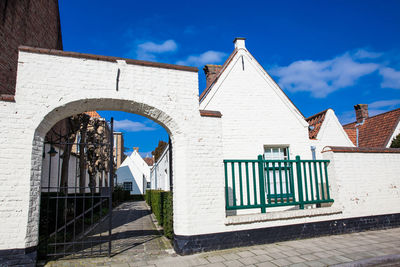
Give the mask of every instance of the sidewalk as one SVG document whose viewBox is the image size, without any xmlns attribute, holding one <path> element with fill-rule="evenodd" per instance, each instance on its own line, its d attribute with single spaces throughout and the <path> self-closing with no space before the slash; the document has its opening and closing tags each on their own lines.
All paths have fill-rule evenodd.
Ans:
<svg viewBox="0 0 400 267">
<path fill-rule="evenodd" d="M 207 266 L 211 267 L 226 266 L 291 266 L 295 267 L 310 266 L 327 266 L 345 264 L 345 266 L 400 266 L 400 228 L 330 236 L 282 242 L 271 244 L 252 246 L 202 253 L 186 256 L 180 256 L 174 253 L 171 246 L 165 237 L 156 234 L 155 227 L 152 221 L 152 217 L 147 211 L 147 205 L 143 202 L 132 202 L 123 204 L 116 209 L 128 211 L 131 217 L 126 218 L 126 213 L 121 213 L 121 217 L 116 215 L 114 224 L 119 226 L 112 231 L 118 234 L 118 238 L 113 245 L 116 251 L 111 258 L 92 258 L 69 260 L 61 260 L 49 262 L 47 266 L 158 266 L 171 266 L 175 267 L 186 266 Z M 139 236 L 131 236 L 130 233 L 142 234 Z M 137 243 L 132 245 L 130 242 Z"/>
</svg>

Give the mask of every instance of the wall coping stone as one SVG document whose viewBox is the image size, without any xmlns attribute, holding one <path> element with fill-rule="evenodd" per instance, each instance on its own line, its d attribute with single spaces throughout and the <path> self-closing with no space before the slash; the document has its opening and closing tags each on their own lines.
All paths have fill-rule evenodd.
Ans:
<svg viewBox="0 0 400 267">
<path fill-rule="evenodd" d="M 379 148 L 365 147 L 348 147 L 332 146 L 328 146 L 323 149 L 322 153 L 329 152 L 336 152 L 355 153 L 400 153 L 400 148 L 385 148 L 377 147 Z"/>
<path fill-rule="evenodd" d="M 296 210 L 290 210 L 270 212 L 258 214 L 251 214 L 230 216 L 226 217 L 225 221 L 225 225 L 229 225 L 248 224 L 261 222 L 282 220 L 286 220 L 310 217 L 322 216 L 340 214 L 342 213 L 342 209 L 337 208 L 333 207 L 325 207 L 323 208 L 313 208 L 301 210 L 300 209 Z"/>
<path fill-rule="evenodd" d="M 204 110 L 200 110 L 200 115 L 203 117 L 214 117 L 221 118 L 222 116 L 222 115 L 220 111 Z"/>
<path fill-rule="evenodd" d="M 0 97 L 0 101 L 11 102 L 15 102 L 15 96 L 10 94 L 1 94 Z"/>
<path fill-rule="evenodd" d="M 198 68 L 194 67 L 178 65 L 163 63 L 147 61 L 131 59 L 122 58 L 118 57 L 97 55 L 89 54 L 74 52 L 51 49 L 40 48 L 25 46 L 19 46 L 19 51 L 35 53 L 51 55 L 69 57 L 78 58 L 82 58 L 96 60 L 113 62 L 117 62 L 117 60 L 124 60 L 128 64 L 160 68 L 181 70 L 183 71 L 198 72 Z"/>
</svg>

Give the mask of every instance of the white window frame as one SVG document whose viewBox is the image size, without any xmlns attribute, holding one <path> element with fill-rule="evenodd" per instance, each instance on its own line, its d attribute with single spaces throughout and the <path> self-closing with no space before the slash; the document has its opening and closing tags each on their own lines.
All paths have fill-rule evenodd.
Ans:
<svg viewBox="0 0 400 267">
<path fill-rule="evenodd" d="M 123 189 L 126 191 L 132 191 L 133 183 L 131 182 L 123 182 Z"/>
</svg>

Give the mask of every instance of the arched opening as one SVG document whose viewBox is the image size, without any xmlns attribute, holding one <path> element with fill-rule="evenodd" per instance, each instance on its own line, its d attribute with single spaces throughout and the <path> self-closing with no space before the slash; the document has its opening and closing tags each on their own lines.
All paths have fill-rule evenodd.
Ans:
<svg viewBox="0 0 400 267">
<path fill-rule="evenodd" d="M 31 194 L 30 218 L 39 215 L 34 213 L 40 211 L 39 228 L 35 220 L 30 220 L 28 226 L 39 230 L 39 244 L 38 248 L 39 256 L 62 256 L 74 254 L 94 256 L 96 252 L 103 254 L 114 253 L 140 244 L 131 240 L 137 233 L 131 231 L 123 237 L 124 233 L 111 234 L 112 229 L 122 225 L 114 222 L 111 211 L 118 203 L 114 200 L 118 198 L 122 202 L 121 194 L 112 190 L 116 188 L 125 191 L 127 183 L 122 174 L 119 178 L 114 170 L 118 159 L 115 155 L 116 149 L 111 149 L 115 141 L 114 130 L 121 120 L 111 123 L 108 119 L 115 114 L 103 110 L 117 110 L 141 115 L 161 125 L 167 132 L 171 155 L 174 149 L 174 143 L 179 135 L 179 130 L 171 117 L 158 109 L 131 101 L 110 99 L 86 99 L 72 102 L 55 109 L 46 115 L 35 131 L 35 139 L 34 144 L 41 152 L 41 159 L 35 148 L 31 157 L 36 163 L 31 178 L 33 189 L 40 194 Z M 157 185 L 151 185 L 150 173 L 133 181 L 143 194 L 147 188 L 157 189 Z M 107 118 L 96 118 L 89 115 L 91 110 L 97 110 Z M 120 244 L 117 250 L 113 251 L 110 245 L 117 238 Z M 126 216 L 121 213 L 129 214 L 124 206 L 117 216 L 123 217 L 126 223 Z M 68 134 L 63 123 L 69 123 L 73 134 Z M 151 237 L 158 233 L 147 229 L 144 234 Z M 133 221 L 147 214 L 142 211 L 140 216 L 131 216 Z M 39 202 L 38 195 L 41 197 L 39 210 L 34 204 Z M 83 128 L 87 132 L 82 136 Z M 138 183 L 141 178 L 143 183 Z M 133 192 L 133 187 L 128 189 Z M 147 241 L 142 235 L 142 240 Z M 55 123 L 58 118 L 62 119 Z"/>
</svg>

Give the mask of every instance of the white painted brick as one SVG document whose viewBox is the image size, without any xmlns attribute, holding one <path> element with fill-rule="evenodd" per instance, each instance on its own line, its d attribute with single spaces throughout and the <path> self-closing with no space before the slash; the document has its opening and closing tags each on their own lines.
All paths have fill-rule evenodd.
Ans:
<svg viewBox="0 0 400 267">
<path fill-rule="evenodd" d="M 275 85 L 270 81 L 260 77 L 260 70 L 248 66 L 249 57 L 245 58 L 245 72 L 239 63 L 233 66 L 231 77 L 227 77 L 222 88 L 214 95 L 216 101 L 202 104 L 201 108 L 222 111 L 223 118 L 200 117 L 199 113 L 197 73 L 178 70 L 132 65 L 124 65 L 121 70 L 119 91 L 115 91 L 117 63 L 20 52 L 15 103 L 0 102 L 0 219 L 0 249 L 29 247 L 37 244 L 39 201 L 43 139 L 47 131 L 58 121 L 68 116 L 90 110 L 119 110 L 143 115 L 161 124 L 170 133 L 173 146 L 174 200 L 174 230 L 176 235 L 192 235 L 257 228 L 358 216 L 391 212 L 399 212 L 398 172 L 399 158 L 398 154 L 384 155 L 355 155 L 324 153 L 331 161 L 329 172 L 336 208 L 341 208 L 344 212 L 323 217 L 301 218 L 237 225 L 225 225 L 224 169 L 223 158 L 254 158 L 263 152 L 263 145 L 274 144 L 289 144 L 291 149 L 291 158 L 298 154 L 304 158 L 311 158 L 310 144 L 306 122 L 282 95 L 272 90 Z"/>
</svg>

